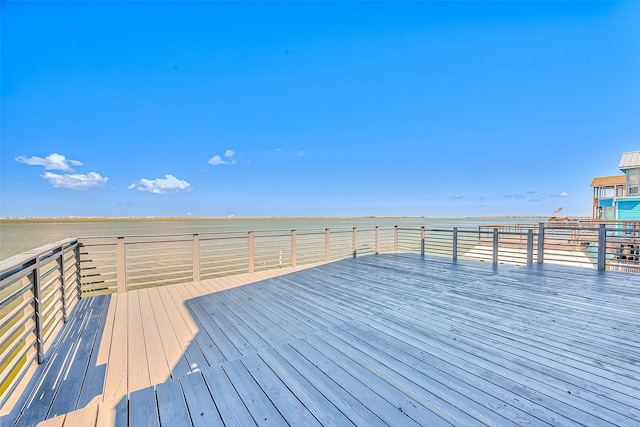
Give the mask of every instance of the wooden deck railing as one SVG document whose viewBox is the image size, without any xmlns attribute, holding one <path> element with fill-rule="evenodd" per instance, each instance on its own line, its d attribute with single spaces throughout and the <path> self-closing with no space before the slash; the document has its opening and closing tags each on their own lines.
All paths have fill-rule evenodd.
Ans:
<svg viewBox="0 0 640 427">
<path fill-rule="evenodd" d="M 45 353 L 53 341 L 62 323 L 66 322 L 67 315 L 73 308 L 80 295 L 80 270 L 77 239 L 67 239 L 62 241 L 40 247 L 3 261 L 0 266 L 0 406 L 17 386 L 34 363 L 41 363 Z"/>
<path fill-rule="evenodd" d="M 459 259 L 478 259 L 495 263 L 527 264 L 549 262 L 572 263 L 570 254 L 579 253 L 592 268 L 640 272 L 640 229 L 606 223 L 572 226 L 541 223 L 533 227 L 496 226 L 492 227 L 437 229 L 422 227 L 369 227 L 363 228 L 284 230 L 143 236 L 89 237 L 71 238 L 30 251 L 4 261 L 0 265 L 0 408 L 33 365 L 40 362 L 78 298 L 105 293 L 122 292 L 148 287 L 208 279 L 222 276 L 325 262 L 380 253 L 410 253 Z"/>
</svg>

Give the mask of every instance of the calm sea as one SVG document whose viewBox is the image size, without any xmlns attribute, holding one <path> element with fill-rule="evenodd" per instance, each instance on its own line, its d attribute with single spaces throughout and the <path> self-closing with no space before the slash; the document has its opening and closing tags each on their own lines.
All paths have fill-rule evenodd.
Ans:
<svg viewBox="0 0 640 427">
<path fill-rule="evenodd" d="M 542 218 L 517 217 L 485 218 L 481 217 L 465 218 L 427 218 L 411 217 L 377 218 L 351 217 L 347 218 L 330 217 L 326 218 L 308 218 L 220 219 L 173 219 L 167 220 L 135 219 L 50 219 L 42 220 L 32 219 L 26 220 L 0 219 L 0 260 L 40 246 L 70 237 L 147 235 L 187 233 L 188 234 L 233 231 L 290 230 L 387 226 L 424 226 L 428 228 L 453 227 L 476 228 L 480 225 L 495 224 L 527 224 L 541 222 Z"/>
</svg>

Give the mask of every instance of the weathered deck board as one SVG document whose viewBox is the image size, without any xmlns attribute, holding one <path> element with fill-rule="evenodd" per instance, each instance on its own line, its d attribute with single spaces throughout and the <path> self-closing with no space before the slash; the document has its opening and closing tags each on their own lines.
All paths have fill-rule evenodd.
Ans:
<svg viewBox="0 0 640 427">
<path fill-rule="evenodd" d="M 107 298 L 100 297 L 94 299 L 84 300 L 77 304 L 72 317 L 52 345 L 51 349 L 46 355 L 45 363 L 40 365 L 31 381 L 32 385 L 21 401 L 16 405 L 11 413 L 2 419 L 14 419 L 17 425 L 34 425 L 48 417 L 53 418 L 60 414 L 64 414 L 76 409 L 83 388 L 83 384 L 88 370 L 93 378 L 98 381 L 99 394 L 102 392 L 102 383 L 105 378 L 98 375 L 88 366 L 94 350 L 94 342 L 102 327 L 99 320 L 104 319 L 103 312 Z"/>
<path fill-rule="evenodd" d="M 140 418 L 164 425 L 484 425 L 640 425 L 640 282 L 640 275 L 548 265 L 517 267 L 399 254 L 350 259 L 305 270 L 301 268 L 255 273 L 136 291 L 111 297 L 101 317 L 108 325 L 100 342 L 107 343 L 107 350 L 94 351 L 89 367 L 108 356 L 106 389 L 101 402 L 50 421 L 56 425 L 85 417 L 101 425 L 135 425 Z M 149 387 L 141 379 L 146 371 Z"/>
<path fill-rule="evenodd" d="M 180 380 L 184 394 L 191 420 L 194 427 L 220 426 L 224 425 L 202 375 L 198 372 L 184 377 Z"/>
<path fill-rule="evenodd" d="M 178 380 L 171 380 L 156 386 L 157 406 L 158 406 L 160 423 L 165 426 L 181 426 L 190 424 L 190 419 L 180 384 Z"/>
<path fill-rule="evenodd" d="M 248 403 L 246 406 L 256 424 L 262 426 L 284 425 L 286 422 L 278 410 L 267 396 L 262 391 L 240 360 L 235 360 L 224 363 L 224 370 L 234 387 L 235 391 L 243 401 Z"/>
<path fill-rule="evenodd" d="M 62 375 L 59 387 L 50 409 L 49 417 L 55 416 L 73 411 L 77 408 L 86 378 L 87 387 L 95 390 L 93 396 L 86 396 L 87 402 L 98 394 L 102 393 L 104 377 L 93 377 L 94 367 L 89 364 L 96 359 L 91 357 L 97 350 L 94 344 L 97 336 L 101 334 L 104 319 L 103 312 L 106 307 L 107 298 L 93 300 L 88 312 L 84 315 L 80 329 L 75 336 L 76 344 L 67 366 Z M 90 385 L 90 381 L 95 381 Z M 84 407 L 86 404 L 79 407 Z"/>
</svg>

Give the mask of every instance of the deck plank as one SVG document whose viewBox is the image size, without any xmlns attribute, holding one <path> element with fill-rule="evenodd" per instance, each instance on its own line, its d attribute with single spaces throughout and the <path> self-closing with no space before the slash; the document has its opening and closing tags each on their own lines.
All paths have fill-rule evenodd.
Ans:
<svg viewBox="0 0 640 427">
<path fill-rule="evenodd" d="M 247 427 L 256 425 L 250 413 L 222 368 L 216 367 L 205 370 L 202 374 L 213 397 L 221 417 L 225 426 Z"/>
<path fill-rule="evenodd" d="M 300 404 L 300 402 L 292 392 L 278 377 L 257 354 L 252 354 L 243 358 L 242 362 L 262 390 L 276 407 L 289 425 L 294 426 L 319 426 L 321 425 L 311 412 L 304 406 Z"/>
<path fill-rule="evenodd" d="M 147 356 L 149 371 L 149 385 L 154 385 L 164 382 L 170 375 L 173 365 L 170 366 L 167 357 L 168 350 L 164 348 L 158 321 L 163 318 L 161 311 L 163 307 L 159 306 L 153 307 L 149 293 L 151 289 L 143 289 L 138 292 L 140 307 L 140 311 L 143 327 L 145 350 Z M 165 333 L 172 330 L 164 328 Z M 158 311 L 158 316 L 155 315 Z"/>
<path fill-rule="evenodd" d="M 129 392 L 138 390 L 151 386 L 149 374 L 149 362 L 147 358 L 147 353 L 145 345 L 144 326 L 140 306 L 139 290 L 130 291 L 126 294 L 128 301 L 128 332 L 127 336 L 128 358 L 128 388 Z"/>
<path fill-rule="evenodd" d="M 18 419 L 18 425 L 34 425 L 38 422 L 46 419 L 61 382 L 65 371 L 69 365 L 69 361 L 73 359 L 74 351 L 78 346 L 77 338 L 81 333 L 88 317 L 91 306 L 91 300 L 82 300 L 78 305 L 73 317 L 60 336 L 60 339 L 55 350 L 49 354 L 44 370 L 36 386 L 32 390 L 28 399 Z"/>
<path fill-rule="evenodd" d="M 294 369 L 273 349 L 269 349 L 260 353 L 260 356 L 268 366 L 293 393 L 302 404 L 322 425 L 341 426 L 352 426 L 354 425 L 344 413 L 338 410 L 330 400 L 314 387 L 306 376 Z"/>
<path fill-rule="evenodd" d="M 278 410 L 271 401 L 260 388 L 240 360 L 232 360 L 234 361 L 225 362 L 222 366 L 233 386 L 236 392 L 242 400 L 257 426 L 264 426 L 285 425 L 286 422 Z"/>
<path fill-rule="evenodd" d="M 178 341 L 183 351 L 189 373 L 209 366 L 202 352 L 198 346 L 194 341 L 198 331 L 197 327 L 189 315 L 184 303 L 176 304 L 177 293 L 174 286 L 168 287 L 156 288 L 170 320 L 171 326 Z M 183 371 L 174 369 L 171 376 L 181 376 Z M 175 368 L 180 369 L 180 365 Z M 184 319 L 187 317 L 188 321 Z"/>
<path fill-rule="evenodd" d="M 328 377 L 316 366 L 303 357 L 289 345 L 282 345 L 275 349 L 279 356 L 289 364 L 302 377 L 336 408 L 341 413 L 356 426 L 381 426 L 388 425 L 368 408 Z M 322 420 L 325 424 L 329 423 L 333 424 L 333 420 Z"/>
<path fill-rule="evenodd" d="M 136 426 L 159 427 L 160 423 L 158 416 L 156 397 L 153 387 L 150 387 L 138 390 L 129 394 L 129 426 Z"/>
<path fill-rule="evenodd" d="M 128 392 L 128 340 L 127 336 L 128 332 L 128 301 L 127 294 L 118 294 L 115 300 L 116 308 L 115 308 L 113 328 L 109 348 L 109 361 L 107 365 L 107 369 L 105 385 L 104 401 L 109 401 L 118 400 Z M 114 304 L 114 298 L 110 303 Z"/>
<path fill-rule="evenodd" d="M 60 385 L 74 352 L 87 352 L 85 338 L 77 340 L 90 316 L 100 318 L 88 367 L 77 370 L 88 399 L 97 377 L 89 371 L 101 360 L 107 369 L 104 394 L 84 407 L 48 422 L 58 423 L 84 416 L 97 425 L 133 425 L 143 419 L 157 425 L 315 425 L 640 425 L 640 320 L 640 275 L 572 268 L 547 264 L 520 267 L 402 254 L 361 257 L 322 265 L 314 269 L 286 268 L 142 290 L 106 297 L 100 315 L 90 314 L 91 300 L 80 300 L 69 322 L 62 329 L 59 351 L 46 360 L 54 378 L 43 379 L 30 395 L 42 401 L 42 409 L 25 410 L 20 426 L 55 415 L 59 401 L 77 399 L 78 393 Z"/>
<path fill-rule="evenodd" d="M 195 373 L 181 378 L 180 380 L 192 423 L 194 427 L 223 426 L 222 420 L 201 373 Z"/>
<path fill-rule="evenodd" d="M 160 423 L 163 426 L 191 426 L 191 421 L 179 380 L 170 380 L 156 386 L 156 394 Z"/>
<path fill-rule="evenodd" d="M 91 355 L 94 350 L 94 343 L 102 328 L 100 321 L 105 307 L 108 300 L 106 296 L 100 296 L 89 300 L 89 305 L 87 314 L 80 328 L 75 336 L 76 342 L 70 357 L 68 360 L 61 378 L 56 395 L 49 411 L 48 417 L 52 417 L 77 410 L 83 383 L 90 366 Z M 99 387 L 101 393 L 103 387 Z M 103 379 L 99 378 L 96 380 L 100 381 Z M 93 396 L 87 400 L 90 401 Z"/>
</svg>

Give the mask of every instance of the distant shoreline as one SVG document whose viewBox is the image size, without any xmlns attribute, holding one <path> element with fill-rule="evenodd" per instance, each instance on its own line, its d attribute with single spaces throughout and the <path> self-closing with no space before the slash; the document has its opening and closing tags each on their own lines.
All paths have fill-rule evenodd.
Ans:
<svg viewBox="0 0 640 427">
<path fill-rule="evenodd" d="M 340 219 L 385 219 L 404 218 L 427 219 L 469 219 L 480 218 L 484 219 L 543 218 L 549 218 L 549 216 L 537 215 L 506 215 L 502 216 L 467 216 L 445 217 L 411 216 L 308 216 L 258 217 L 238 217 L 234 216 L 230 217 L 0 217 L 0 221 L 40 221 L 38 222 L 47 221 L 207 221 L 218 220 L 222 221 L 227 220 L 307 220 Z M 589 218 L 587 217 L 570 217 L 577 219 Z"/>
</svg>

